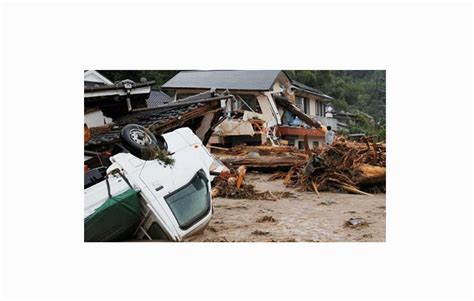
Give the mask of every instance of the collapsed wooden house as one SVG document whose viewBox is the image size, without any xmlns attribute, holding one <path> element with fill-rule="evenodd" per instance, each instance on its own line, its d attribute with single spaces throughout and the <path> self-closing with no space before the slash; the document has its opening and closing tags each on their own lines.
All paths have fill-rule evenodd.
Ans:
<svg viewBox="0 0 474 301">
<path fill-rule="evenodd" d="M 210 140 L 210 144 L 227 146 L 240 144 L 255 145 L 267 144 L 272 145 L 288 145 L 303 149 L 305 135 L 309 141 L 311 148 L 321 146 L 324 142 L 325 126 L 331 125 L 335 130 L 338 122 L 334 119 L 326 116 L 327 105 L 333 98 L 320 91 L 291 80 L 285 72 L 280 70 L 220 70 L 216 71 L 183 71 L 162 85 L 162 89 L 166 90 L 173 94 L 174 101 L 178 102 L 185 98 L 211 90 L 220 93 L 227 91 L 236 97 L 232 104 L 228 103 L 222 103 L 223 107 L 228 106 L 225 111 L 234 113 L 217 126 Z"/>
</svg>

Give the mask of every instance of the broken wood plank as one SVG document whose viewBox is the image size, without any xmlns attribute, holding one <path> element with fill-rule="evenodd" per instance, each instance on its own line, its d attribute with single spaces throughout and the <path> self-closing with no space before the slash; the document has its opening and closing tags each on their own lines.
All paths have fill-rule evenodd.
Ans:
<svg viewBox="0 0 474 301">
<path fill-rule="evenodd" d="M 357 166 L 356 170 L 357 172 L 357 176 L 355 177 L 355 181 L 359 184 L 369 184 L 384 183 L 386 180 L 386 168 L 384 167 L 368 165 L 369 164 L 362 164 L 358 166 Z"/>
<path fill-rule="evenodd" d="M 224 151 L 229 151 L 230 149 L 230 148 L 216 147 L 218 146 L 209 145 L 210 148 Z"/>
<path fill-rule="evenodd" d="M 294 172 L 294 170 L 292 167 L 288 172 L 284 180 L 283 184 L 286 185 L 287 185 L 289 181 L 290 181 L 292 176 Z"/>
<path fill-rule="evenodd" d="M 311 151 L 310 147 L 309 146 L 309 140 L 308 135 L 304 135 L 304 144 L 305 152 L 309 159 L 309 156 L 310 158 L 312 152 Z"/>
<path fill-rule="evenodd" d="M 218 196 L 219 196 L 220 192 L 221 191 L 217 188 L 213 188 L 211 191 L 211 197 L 214 198 Z"/>
<path fill-rule="evenodd" d="M 244 166 L 240 166 L 238 169 L 238 176 L 236 184 L 236 188 L 239 190 L 243 182 L 246 172 L 246 167 Z"/>
<path fill-rule="evenodd" d="M 304 163 L 305 160 L 297 157 L 290 157 L 292 156 L 285 157 L 267 156 L 263 157 L 249 158 L 245 157 L 241 158 L 237 157 L 227 158 L 222 158 L 221 161 L 226 165 L 230 167 L 240 166 L 243 165 L 247 167 L 258 168 L 276 168 L 291 167 L 298 164 Z"/>
<path fill-rule="evenodd" d="M 312 185 L 315 191 L 318 196 L 318 199 L 320 197 L 320 193 L 319 193 L 315 180 L 314 182 L 313 180 Z"/>
<path fill-rule="evenodd" d="M 360 190 L 352 186 L 350 186 L 342 184 L 338 184 L 336 183 L 335 185 L 349 192 L 354 192 L 352 193 L 360 194 L 368 196 L 373 196 L 373 195 Z"/>
</svg>

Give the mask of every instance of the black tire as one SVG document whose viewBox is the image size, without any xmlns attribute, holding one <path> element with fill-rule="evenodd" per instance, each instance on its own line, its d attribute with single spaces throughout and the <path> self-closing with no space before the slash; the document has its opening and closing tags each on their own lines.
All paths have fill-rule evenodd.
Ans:
<svg viewBox="0 0 474 301">
<path fill-rule="evenodd" d="M 143 150 L 151 145 L 153 145 L 163 149 L 167 149 L 166 142 L 162 136 L 156 137 L 151 131 L 147 129 L 142 126 L 134 124 L 129 124 L 122 128 L 120 136 L 122 144 L 130 153 L 139 158 L 145 159 L 142 154 L 144 153 Z"/>
</svg>

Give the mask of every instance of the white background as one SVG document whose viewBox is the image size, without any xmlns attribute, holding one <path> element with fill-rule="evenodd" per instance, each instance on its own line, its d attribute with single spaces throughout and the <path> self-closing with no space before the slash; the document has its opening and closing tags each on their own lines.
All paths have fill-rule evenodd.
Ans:
<svg viewBox="0 0 474 301">
<path fill-rule="evenodd" d="M 472 297 L 472 6 L 468 4 L 430 3 L 406 4 L 319 3 L 249 2 L 242 4 L 215 2 L 195 4 L 185 2 L 122 4 L 91 2 L 87 4 L 21 4 L 12 2 L 3 6 L 2 25 L 2 163 L 2 259 L 3 293 L 5 297 L 57 297 L 166 298 L 279 297 L 291 299 L 302 297 L 435 297 Z M 387 69 L 388 176 L 387 181 L 387 243 L 116 243 L 83 244 L 83 69 Z"/>
</svg>

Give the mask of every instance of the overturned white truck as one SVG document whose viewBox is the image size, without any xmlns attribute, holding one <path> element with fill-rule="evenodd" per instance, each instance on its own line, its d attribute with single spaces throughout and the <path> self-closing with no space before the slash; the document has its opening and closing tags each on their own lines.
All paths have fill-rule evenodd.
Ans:
<svg viewBox="0 0 474 301">
<path fill-rule="evenodd" d="M 157 138 L 147 130 L 137 125 L 128 125 L 121 130 L 123 150 L 110 157 L 111 165 L 97 174 L 84 192 L 85 201 L 84 214 L 84 240 L 89 242 L 94 241 L 131 241 L 138 240 L 183 241 L 203 231 L 210 221 L 212 213 L 211 182 L 214 173 L 224 168 L 208 151 L 197 136 L 188 128 L 181 128 Z M 158 150 L 165 151 L 171 162 L 164 160 L 143 158 L 143 150 L 150 145 L 157 145 Z"/>
</svg>

